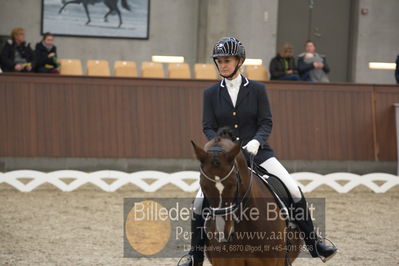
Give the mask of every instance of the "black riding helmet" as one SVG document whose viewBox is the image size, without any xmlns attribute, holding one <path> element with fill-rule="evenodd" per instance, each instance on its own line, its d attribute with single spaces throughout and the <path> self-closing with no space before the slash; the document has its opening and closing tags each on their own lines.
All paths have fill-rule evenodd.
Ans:
<svg viewBox="0 0 399 266">
<path fill-rule="evenodd" d="M 243 45 L 236 38 L 232 37 L 224 37 L 217 42 L 214 47 L 212 56 L 215 64 L 220 74 L 220 72 L 218 66 L 216 62 L 216 58 L 219 57 L 229 56 L 233 56 L 237 57 L 238 61 L 237 65 L 235 69 L 231 75 L 227 76 L 220 75 L 225 78 L 230 78 L 234 76 L 238 70 L 239 69 L 240 59 L 244 59 L 242 60 L 245 61 L 245 49 Z"/>
</svg>

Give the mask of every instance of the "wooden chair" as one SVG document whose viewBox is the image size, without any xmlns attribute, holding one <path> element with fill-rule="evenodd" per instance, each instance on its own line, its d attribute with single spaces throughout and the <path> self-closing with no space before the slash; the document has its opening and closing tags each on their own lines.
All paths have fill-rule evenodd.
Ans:
<svg viewBox="0 0 399 266">
<path fill-rule="evenodd" d="M 264 65 L 247 65 L 246 68 L 246 72 L 248 79 L 250 79 L 258 81 L 267 81 L 269 80 L 268 73 Z"/>
<path fill-rule="evenodd" d="M 142 77 L 147 78 L 164 78 L 165 76 L 162 63 L 155 62 L 151 62 L 143 61 L 141 67 L 142 65 Z"/>
<path fill-rule="evenodd" d="M 217 79 L 217 75 L 215 66 L 213 65 L 215 64 L 204 64 L 198 63 L 194 65 L 194 71 L 196 80 L 197 79 Z"/>
<path fill-rule="evenodd" d="M 65 75 L 83 75 L 83 72 L 81 60 L 77 59 L 60 59 L 59 61 L 61 66 L 60 67 L 60 74 Z"/>
<path fill-rule="evenodd" d="M 108 61 L 104 60 L 88 60 L 87 63 L 87 74 L 90 76 L 110 76 L 110 70 Z"/>
<path fill-rule="evenodd" d="M 186 79 L 190 79 L 191 77 L 190 69 L 188 64 L 186 63 L 170 63 L 168 66 L 168 76 L 169 78 Z"/>
<path fill-rule="evenodd" d="M 115 61 L 114 64 L 114 72 L 115 76 L 120 77 L 138 77 L 137 71 L 137 67 L 136 62 L 132 61 Z"/>
</svg>

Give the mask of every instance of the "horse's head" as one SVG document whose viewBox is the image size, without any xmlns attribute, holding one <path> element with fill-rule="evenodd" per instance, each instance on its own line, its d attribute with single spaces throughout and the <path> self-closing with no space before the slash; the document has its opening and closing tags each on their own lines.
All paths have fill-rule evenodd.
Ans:
<svg viewBox="0 0 399 266">
<path fill-rule="evenodd" d="M 231 136 L 227 132 L 229 131 L 219 131 L 216 137 L 205 144 L 204 149 L 200 148 L 192 141 L 192 144 L 197 158 L 201 163 L 201 178 L 200 182 L 205 194 L 212 194 L 207 196 L 219 198 L 219 191 L 215 185 L 222 182 L 224 187 L 223 192 L 223 198 L 234 198 L 235 188 L 237 181 L 235 177 L 236 171 L 235 157 L 239 154 L 241 147 L 241 142 L 235 141 L 237 142 L 232 141 Z"/>
<path fill-rule="evenodd" d="M 203 192 L 209 203 L 212 215 L 215 219 L 215 224 L 214 232 L 217 232 L 219 241 L 227 241 L 228 236 L 234 231 L 234 223 L 232 219 L 237 206 L 237 201 L 240 197 L 241 178 L 238 165 L 242 165 L 243 160 L 245 165 L 245 158 L 240 156 L 241 142 L 234 142 L 231 133 L 228 129 L 223 129 L 218 132 L 216 137 L 208 142 L 203 149 L 199 147 L 193 142 L 192 143 L 197 158 L 201 163 L 201 167 L 200 184 Z"/>
</svg>

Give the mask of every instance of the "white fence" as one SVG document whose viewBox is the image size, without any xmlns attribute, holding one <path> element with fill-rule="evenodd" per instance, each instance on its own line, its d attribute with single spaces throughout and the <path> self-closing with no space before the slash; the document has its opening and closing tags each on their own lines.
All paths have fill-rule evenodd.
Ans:
<svg viewBox="0 0 399 266">
<path fill-rule="evenodd" d="M 194 192 L 200 187 L 197 181 L 199 177 L 199 172 L 193 171 L 184 171 L 172 173 L 167 173 L 156 171 L 143 171 L 131 173 L 127 173 L 119 171 L 105 170 L 88 173 L 74 170 L 60 170 L 47 173 L 33 170 L 18 170 L 2 173 L 0 173 L 0 184 L 5 183 L 10 185 L 22 192 L 29 192 L 41 185 L 46 183 L 51 184 L 63 191 L 72 191 L 87 183 L 92 184 L 107 192 L 112 192 L 117 190 L 127 184 L 132 184 L 147 192 L 156 192 L 164 186 L 170 184 L 174 185 L 183 191 L 188 192 Z M 357 186 L 362 185 L 377 193 L 383 193 L 395 186 L 399 184 L 399 177 L 390 174 L 382 173 L 372 173 L 360 176 L 355 174 L 347 173 L 335 173 L 324 175 L 306 172 L 291 173 L 298 182 L 304 192 L 310 192 L 322 185 L 326 185 L 341 193 L 347 193 Z"/>
</svg>

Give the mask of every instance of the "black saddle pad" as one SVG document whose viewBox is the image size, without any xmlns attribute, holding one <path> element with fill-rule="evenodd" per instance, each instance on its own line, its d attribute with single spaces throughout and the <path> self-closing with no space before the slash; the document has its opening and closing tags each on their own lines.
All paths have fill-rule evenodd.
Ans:
<svg viewBox="0 0 399 266">
<path fill-rule="evenodd" d="M 287 188 L 284 184 L 278 177 L 274 175 L 269 173 L 267 170 L 262 167 L 258 165 L 254 165 L 254 170 L 258 176 L 267 176 L 265 184 L 269 187 L 269 189 L 276 193 L 278 196 L 282 201 L 287 208 L 291 206 L 293 203 L 293 201 Z M 284 206 L 279 206 L 282 207 Z"/>
</svg>

